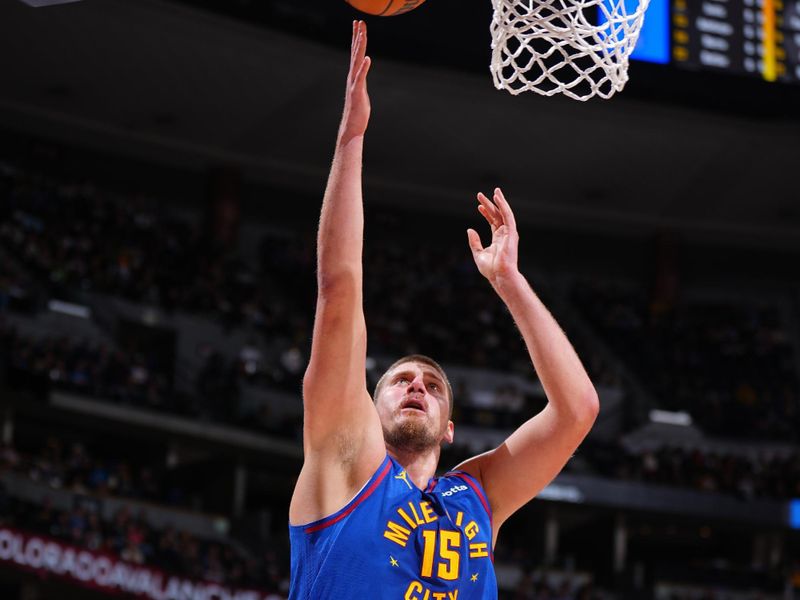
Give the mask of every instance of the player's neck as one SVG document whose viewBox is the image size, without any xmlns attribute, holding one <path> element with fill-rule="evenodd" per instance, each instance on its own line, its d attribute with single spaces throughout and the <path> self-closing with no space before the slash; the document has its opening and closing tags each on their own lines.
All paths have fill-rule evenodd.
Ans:
<svg viewBox="0 0 800 600">
<path fill-rule="evenodd" d="M 430 479 L 434 476 L 440 457 L 440 447 L 437 446 L 428 450 L 421 451 L 400 449 L 387 445 L 387 451 L 406 471 L 410 480 L 420 489 L 425 489 Z"/>
</svg>

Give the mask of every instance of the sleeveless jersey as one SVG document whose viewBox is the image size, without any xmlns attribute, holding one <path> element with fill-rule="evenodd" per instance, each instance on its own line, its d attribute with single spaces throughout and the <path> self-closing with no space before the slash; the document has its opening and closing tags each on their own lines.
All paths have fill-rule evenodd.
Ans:
<svg viewBox="0 0 800 600">
<path fill-rule="evenodd" d="M 290 600 L 497 600 L 497 586 L 493 565 L 491 511 L 483 489 L 477 480 L 464 472 L 449 472 L 440 478 L 431 479 L 425 490 L 420 490 L 410 481 L 405 470 L 389 455 L 358 494 L 342 509 L 327 518 L 302 526 L 290 526 L 291 556 L 291 577 Z"/>
</svg>

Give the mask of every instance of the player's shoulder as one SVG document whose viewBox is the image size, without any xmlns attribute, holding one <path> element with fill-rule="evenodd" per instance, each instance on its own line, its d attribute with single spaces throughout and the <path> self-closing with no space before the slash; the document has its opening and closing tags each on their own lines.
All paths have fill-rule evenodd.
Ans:
<svg viewBox="0 0 800 600">
<path fill-rule="evenodd" d="M 470 501 L 479 503 L 491 518 L 492 512 L 490 504 L 486 493 L 480 480 L 472 473 L 463 469 L 460 466 L 452 470 L 448 471 L 438 479 L 435 487 L 434 492 L 439 494 L 443 499 L 459 501 Z"/>
<path fill-rule="evenodd" d="M 443 477 L 451 478 L 453 477 L 463 479 L 467 478 L 481 487 L 483 487 L 483 465 L 490 453 L 486 453 L 474 456 L 460 463 L 445 473 Z"/>
</svg>

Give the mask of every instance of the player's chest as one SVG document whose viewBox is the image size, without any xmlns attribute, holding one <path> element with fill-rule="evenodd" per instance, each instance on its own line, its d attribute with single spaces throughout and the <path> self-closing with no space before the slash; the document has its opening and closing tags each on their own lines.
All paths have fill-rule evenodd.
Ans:
<svg viewBox="0 0 800 600">
<path fill-rule="evenodd" d="M 467 489 L 458 489 L 445 496 L 449 490 L 437 490 L 430 493 L 412 493 L 394 496 L 384 505 L 377 529 L 376 559 L 387 579 L 401 583 L 407 597 L 420 600 L 446 600 L 461 591 L 461 598 L 467 590 L 463 587 L 478 588 L 494 582 L 491 552 L 492 531 L 488 515 L 475 496 Z"/>
</svg>

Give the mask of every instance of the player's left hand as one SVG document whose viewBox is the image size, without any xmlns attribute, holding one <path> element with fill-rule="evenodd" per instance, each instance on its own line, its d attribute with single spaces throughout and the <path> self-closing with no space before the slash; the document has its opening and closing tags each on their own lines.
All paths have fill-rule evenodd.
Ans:
<svg viewBox="0 0 800 600">
<path fill-rule="evenodd" d="M 496 288 L 518 274 L 518 242 L 519 238 L 513 213 L 501 190 L 496 187 L 492 201 L 482 193 L 477 193 L 478 210 L 484 217 L 491 227 L 492 241 L 488 247 L 484 248 L 479 235 L 474 229 L 467 230 L 469 245 L 479 272 Z"/>
</svg>

